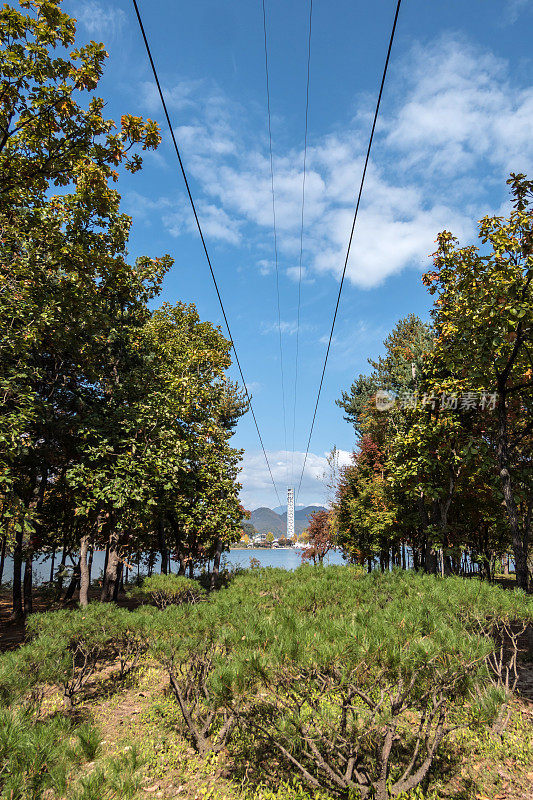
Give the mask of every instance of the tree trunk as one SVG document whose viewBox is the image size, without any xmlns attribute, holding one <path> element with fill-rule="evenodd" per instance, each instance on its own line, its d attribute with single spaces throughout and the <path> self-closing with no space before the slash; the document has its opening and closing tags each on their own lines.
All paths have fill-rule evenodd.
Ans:
<svg viewBox="0 0 533 800">
<path fill-rule="evenodd" d="M 187 557 L 180 539 L 178 539 L 177 544 L 177 553 L 179 564 L 177 575 L 185 575 L 187 561 Z"/>
<path fill-rule="evenodd" d="M 33 577 L 33 549 L 30 549 L 26 558 L 23 582 L 24 613 L 26 615 L 33 613 L 32 593 Z"/>
<path fill-rule="evenodd" d="M 22 591 L 22 586 L 21 582 L 22 572 L 22 550 L 23 534 L 22 529 L 16 533 L 13 555 L 13 572 L 12 595 L 12 619 L 17 620 L 23 618 Z"/>
<path fill-rule="evenodd" d="M 5 564 L 5 560 L 6 546 L 7 538 L 5 535 L 2 540 L 2 544 L 0 556 L 0 585 L 2 584 L 3 574 Z"/>
<path fill-rule="evenodd" d="M 62 594 L 63 582 L 63 577 L 66 565 L 67 547 L 66 543 L 67 535 L 64 531 L 63 542 L 63 547 L 61 561 L 58 570 L 58 583 L 56 593 L 56 600 L 58 600 Z"/>
<path fill-rule="evenodd" d="M 220 564 L 223 547 L 221 539 L 217 539 L 216 548 L 213 561 L 213 567 L 210 578 L 210 589 L 213 590 L 218 587 L 217 586 L 220 569 Z"/>
<path fill-rule="evenodd" d="M 49 579 L 49 583 L 52 584 L 53 582 L 54 571 L 55 561 L 56 547 L 54 546 L 52 550 L 51 559 L 50 575 Z"/>
<path fill-rule="evenodd" d="M 92 570 L 93 560 L 94 550 L 94 546 L 89 547 L 88 565 L 89 585 L 88 589 L 89 588 L 90 590 L 92 579 Z"/>
<path fill-rule="evenodd" d="M 527 559 L 529 532 L 529 518 L 525 523 L 523 531 L 520 527 L 519 516 L 510 474 L 510 464 L 506 400 L 505 392 L 501 391 L 502 387 L 498 387 L 500 396 L 498 407 L 498 458 L 500 473 L 500 477 L 509 526 L 511 531 L 515 566 L 516 580 L 518 586 L 527 592 L 528 586 L 528 570 Z"/>
<path fill-rule="evenodd" d="M 107 568 L 109 557 L 109 550 L 110 548 L 109 541 L 106 545 L 104 562 L 103 573 L 105 575 Z"/>
<path fill-rule="evenodd" d="M 108 557 L 106 567 L 104 574 L 102 589 L 100 598 L 101 602 L 111 602 L 115 593 L 115 586 L 117 581 L 119 560 L 118 549 L 118 534 L 112 532 L 109 537 L 108 550 Z"/>
<path fill-rule="evenodd" d="M 152 548 L 149 553 L 148 564 L 148 577 L 152 577 L 155 561 L 155 552 Z"/>
<path fill-rule="evenodd" d="M 32 592 L 33 590 L 33 557 L 36 546 L 36 533 L 41 528 L 38 516 L 43 504 L 46 489 L 48 481 L 48 469 L 44 468 L 40 476 L 40 480 L 36 480 L 29 505 L 30 517 L 33 526 L 32 530 L 28 532 L 27 540 L 24 547 L 25 555 L 25 566 L 23 587 L 24 599 L 24 614 L 27 615 L 33 612 Z"/>
<path fill-rule="evenodd" d="M 505 554 L 502 559 L 502 563 L 503 571 L 504 576 L 509 576 L 509 558 L 508 554 Z"/>
<path fill-rule="evenodd" d="M 161 555 L 161 574 L 168 574 L 168 551 L 165 536 L 164 521 L 162 517 L 158 522 L 158 542 Z"/>
<path fill-rule="evenodd" d="M 66 603 L 70 601 L 73 597 L 77 588 L 80 584 L 80 560 L 74 568 L 70 583 L 67 588 L 63 602 Z"/>
<path fill-rule="evenodd" d="M 89 544 L 89 535 L 85 535 L 81 537 L 80 546 L 80 585 L 79 602 L 82 607 L 86 607 L 88 605 L 89 601 L 88 595 L 90 580 L 89 568 L 87 559 Z"/>
<path fill-rule="evenodd" d="M 118 560 L 116 569 L 116 573 L 114 585 L 112 598 L 114 602 L 118 602 L 119 593 L 121 589 L 122 584 L 123 566 L 123 560 Z"/>
</svg>

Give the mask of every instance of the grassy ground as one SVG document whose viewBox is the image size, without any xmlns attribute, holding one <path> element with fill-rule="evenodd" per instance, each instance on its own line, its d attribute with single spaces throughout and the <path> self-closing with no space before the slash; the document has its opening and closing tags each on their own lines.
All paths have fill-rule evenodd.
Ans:
<svg viewBox="0 0 533 800">
<path fill-rule="evenodd" d="M 100 732 L 101 744 L 98 758 L 83 768 L 88 773 L 102 763 L 120 759 L 135 749 L 141 765 L 137 772 L 135 798 L 181 798 L 185 800 L 305 800 L 312 797 L 324 800 L 326 796 L 309 792 L 272 753 L 257 753 L 251 742 L 239 742 L 239 759 L 231 749 L 204 759 L 197 756 L 183 736 L 179 709 L 169 690 L 168 675 L 147 661 L 125 682 L 118 683 L 110 670 L 97 676 L 88 690 L 86 698 L 76 709 L 76 718 L 92 722 Z M 533 665 L 523 661 L 523 691 L 531 696 L 518 695 L 513 702 L 511 718 L 502 738 L 461 729 L 450 735 L 434 768 L 430 785 L 408 796 L 420 800 L 451 798 L 459 800 L 533 800 Z M 48 715 L 61 708 L 61 698 L 51 690 L 43 703 L 42 714 Z M 262 764 L 262 783 L 257 783 L 255 765 L 260 760 Z M 266 761 L 271 763 L 270 773 L 265 774 Z"/>
<path fill-rule="evenodd" d="M 73 713 L 76 722 L 90 722 L 99 732 L 100 743 L 94 754 L 72 770 L 68 793 L 41 795 L 43 800 L 122 800 L 127 797 L 139 800 L 150 797 L 194 800 L 326 800 L 327 795 L 309 792 L 273 752 L 260 752 L 253 740 L 238 739 L 221 753 L 202 759 L 190 747 L 184 735 L 180 712 L 169 686 L 168 674 L 146 658 L 137 670 L 122 681 L 117 680 L 116 666 L 110 666 L 93 678 Z M 459 729 L 450 734 L 432 768 L 429 784 L 409 795 L 410 800 L 436 800 L 448 798 L 459 800 L 533 800 L 533 634 L 531 630 L 521 645 L 519 690 L 514 697 L 510 721 L 501 738 L 487 732 Z M 109 764 L 117 771 L 116 789 L 78 794 L 79 784 L 88 781 L 100 770 L 109 770 Z M 63 711 L 61 696 L 54 687 L 48 687 L 42 704 L 40 717 L 47 718 Z M 4 626 L 2 645 L 10 649 L 23 640 L 24 628 Z M 119 776 L 123 778 L 128 771 L 128 796 L 120 788 Z M 50 602 L 44 597 L 37 601 L 38 611 L 48 607 Z M 5 603 L 1 610 L 5 616 L 8 607 Z"/>
</svg>

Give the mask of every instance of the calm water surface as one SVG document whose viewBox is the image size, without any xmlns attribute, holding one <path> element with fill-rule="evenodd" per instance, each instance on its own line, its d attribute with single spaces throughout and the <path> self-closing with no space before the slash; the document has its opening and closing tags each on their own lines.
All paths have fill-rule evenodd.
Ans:
<svg viewBox="0 0 533 800">
<path fill-rule="evenodd" d="M 250 560 L 253 558 L 258 560 L 262 567 L 281 567 L 285 569 L 291 570 L 295 569 L 302 564 L 301 550 L 289 548 L 270 549 L 262 548 L 250 548 L 248 549 L 231 550 L 225 555 L 227 563 L 237 566 L 250 567 Z M 343 565 L 345 562 L 340 552 L 332 551 L 325 556 L 324 565 Z"/>
<path fill-rule="evenodd" d="M 239 566 L 249 569 L 251 558 L 257 559 L 262 567 L 281 567 L 288 570 L 296 569 L 302 562 L 301 555 L 302 551 L 290 548 L 284 549 L 251 548 L 247 549 L 236 549 L 224 554 L 223 558 L 228 565 Z M 49 580 L 50 566 L 50 557 L 46 556 L 35 560 L 33 566 L 34 580 L 36 584 Z M 94 552 L 92 574 L 93 579 L 98 579 L 103 571 L 105 556 L 104 551 Z M 324 563 L 334 565 L 345 564 L 344 560 L 339 552 L 330 552 L 325 558 Z M 7 557 L 4 572 L 4 581 L 10 581 L 12 577 L 12 560 Z M 55 567 L 57 570 L 61 557 L 61 552 L 56 555 Z M 172 561 L 172 571 L 177 573 L 178 565 Z M 156 572 L 160 566 L 160 559 L 157 559 L 154 568 Z M 72 569 L 73 564 L 70 558 L 67 562 L 67 568 Z M 141 567 L 141 572 L 146 572 L 146 566 Z"/>
</svg>

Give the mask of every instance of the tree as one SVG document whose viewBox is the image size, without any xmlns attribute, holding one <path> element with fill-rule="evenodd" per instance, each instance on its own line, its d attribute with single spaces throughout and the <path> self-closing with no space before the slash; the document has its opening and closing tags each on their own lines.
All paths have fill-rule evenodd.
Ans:
<svg viewBox="0 0 533 800">
<path fill-rule="evenodd" d="M 518 585 L 526 590 L 528 583 L 527 555 L 533 508 L 533 475 L 531 467 L 531 448 L 533 441 L 533 307 L 530 284 L 533 277 L 533 184 L 522 175 L 512 174 L 509 180 L 513 205 L 509 218 L 485 217 L 479 224 L 479 237 L 483 246 L 482 252 L 476 246 L 461 248 L 450 232 L 442 232 L 438 238 L 439 247 L 434 259 L 434 269 L 424 277 L 430 291 L 438 297 L 433 313 L 436 336 L 435 358 L 442 371 L 451 377 L 448 385 L 487 394 L 498 393 L 494 421 L 483 436 L 492 443 L 511 534 Z"/>
<path fill-rule="evenodd" d="M 396 491 L 390 483 L 395 462 L 393 456 L 394 442 L 406 437 L 413 422 L 409 410 L 414 403 L 427 358 L 433 347 L 433 335 L 430 327 L 413 314 L 400 321 L 384 342 L 385 354 L 376 361 L 368 360 L 372 370 L 369 375 L 360 375 L 336 403 L 346 411 L 346 420 L 352 422 L 359 447 L 353 457 L 353 464 L 342 470 L 338 482 L 337 496 L 333 507 L 338 533 L 338 542 L 352 562 L 366 563 L 371 570 L 374 559 L 379 558 L 382 570 L 389 565 L 391 556 L 395 563 L 400 564 L 400 549 L 409 541 L 416 548 L 419 512 L 402 490 Z M 386 411 L 382 410 L 377 401 L 378 391 L 388 400 Z"/>
<path fill-rule="evenodd" d="M 66 53 L 75 43 L 76 21 L 61 9 L 61 0 L 19 0 L 17 8 L 6 4 L 0 12 L 0 207 L 8 213 L 14 208 L 42 201 L 51 185 L 65 187 L 75 180 L 79 183 L 81 173 L 88 168 L 96 175 L 100 169 L 106 178 L 117 178 L 116 167 L 122 163 L 131 171 L 138 170 L 143 162 L 138 153 L 129 156 L 130 149 L 138 143 L 145 149 L 158 144 L 159 132 L 156 124 L 149 120 L 145 123 L 139 118 L 127 115 L 122 118 L 121 128 L 117 133 L 115 123 L 102 117 L 104 100 L 92 97 L 86 109 L 78 104 L 78 94 L 95 90 L 100 79 L 107 54 L 102 43 L 93 42 Z"/>
<path fill-rule="evenodd" d="M 243 522 L 242 525 L 242 529 L 243 531 L 249 538 L 253 538 L 257 533 L 256 529 L 255 528 L 252 523 L 247 522 Z M 245 513 L 249 514 L 249 512 Z"/>
<path fill-rule="evenodd" d="M 199 320 L 195 309 L 181 304 L 150 310 L 172 261 L 168 256 L 127 261 L 127 244 L 131 219 L 120 212 L 120 196 L 113 187 L 120 165 L 134 173 L 143 164 L 139 151 L 156 147 L 161 136 L 155 122 L 124 114 L 119 129 L 103 116 L 104 100 L 92 97 L 84 107 L 83 95 L 97 86 L 106 56 L 103 45 L 93 43 L 66 53 L 75 44 L 75 20 L 62 12 L 60 0 L 19 0 L 19 10 L 6 6 L 0 11 L 0 225 L 0 321 L 3 333 L 0 349 L 0 381 L 3 403 L 0 413 L 0 488 L 2 537 L 14 555 L 13 614 L 30 613 L 33 553 L 62 547 L 62 567 L 68 555 L 78 558 L 81 603 L 87 603 L 91 550 L 106 545 L 107 557 L 102 599 L 117 597 L 124 560 L 133 552 L 160 550 L 167 565 L 169 545 L 177 548 L 193 569 L 195 559 L 219 563 L 222 550 L 237 538 L 242 514 L 236 481 L 241 453 L 228 446 L 236 421 L 247 408 L 240 392 L 226 377 L 231 345 L 216 328 Z M 61 195 L 51 195 L 55 186 L 61 187 Z M 25 561 L 24 592 L 20 583 Z"/>
<path fill-rule="evenodd" d="M 324 558 L 327 554 L 335 545 L 335 536 L 330 516 L 328 512 L 324 510 L 319 510 L 310 515 L 307 531 L 308 540 L 310 547 L 306 548 L 302 553 L 302 560 L 312 560 L 314 564 L 318 564 L 322 565 Z"/>
<path fill-rule="evenodd" d="M 384 478 L 383 454 L 370 437 L 365 435 L 361 440 L 359 452 L 353 454 L 353 464 L 343 469 L 340 477 L 333 514 L 338 532 L 337 540 L 344 553 L 352 563 L 367 564 L 370 572 L 375 558 L 379 557 L 382 570 L 388 567 L 390 550 L 398 535 L 395 530 L 396 516 L 396 508 L 389 485 Z"/>
</svg>

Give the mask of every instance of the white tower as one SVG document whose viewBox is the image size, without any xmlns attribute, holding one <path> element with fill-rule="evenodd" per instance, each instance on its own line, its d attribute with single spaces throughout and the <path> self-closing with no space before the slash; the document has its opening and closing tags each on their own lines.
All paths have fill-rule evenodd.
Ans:
<svg viewBox="0 0 533 800">
<path fill-rule="evenodd" d="M 294 527 L 294 489 L 290 487 L 287 490 L 287 539 L 293 539 L 295 530 Z"/>
</svg>

